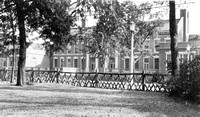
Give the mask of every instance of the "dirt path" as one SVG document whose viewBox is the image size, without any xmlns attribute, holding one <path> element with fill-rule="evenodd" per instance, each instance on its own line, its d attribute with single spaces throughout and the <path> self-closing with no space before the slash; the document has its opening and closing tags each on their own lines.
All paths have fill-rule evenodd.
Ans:
<svg viewBox="0 0 200 117">
<path fill-rule="evenodd" d="M 168 97 L 164 94 L 160 93 L 146 92 L 134 91 L 114 90 L 91 88 L 75 87 L 58 84 L 38 84 L 20 87 L 15 86 L 10 84 L 0 83 L 0 117 L 170 117 L 174 116 L 179 117 L 200 117 L 200 106 L 194 106 L 194 105 L 176 102 Z"/>
</svg>

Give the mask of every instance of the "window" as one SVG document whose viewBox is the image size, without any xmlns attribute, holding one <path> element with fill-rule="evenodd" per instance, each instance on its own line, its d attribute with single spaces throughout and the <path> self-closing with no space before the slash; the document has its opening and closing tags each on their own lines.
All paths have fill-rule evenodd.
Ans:
<svg viewBox="0 0 200 117">
<path fill-rule="evenodd" d="M 161 40 L 155 40 L 155 46 L 158 46 L 159 45 L 159 41 Z"/>
<path fill-rule="evenodd" d="M 7 66 L 7 62 L 8 61 L 4 60 L 4 66 Z"/>
<path fill-rule="evenodd" d="M 79 53 L 78 52 L 78 46 L 75 46 L 75 54 Z"/>
<path fill-rule="evenodd" d="M 85 59 L 83 57 L 81 60 L 82 65 L 80 66 L 82 66 L 82 70 L 85 70 L 86 63 L 85 65 Z"/>
<path fill-rule="evenodd" d="M 81 43 L 79 48 L 79 52 L 80 54 L 83 53 L 83 48 L 84 50 L 83 43 Z"/>
<path fill-rule="evenodd" d="M 64 67 L 64 58 L 61 58 L 60 61 L 61 64 L 60 67 Z"/>
<path fill-rule="evenodd" d="M 11 57 L 10 59 L 9 63 L 10 61 L 10 66 L 13 66 L 13 61 Z"/>
<path fill-rule="evenodd" d="M 115 68 L 115 58 L 111 57 L 113 58 L 110 58 L 110 67 L 111 69 Z"/>
<path fill-rule="evenodd" d="M 54 67 L 58 67 L 58 59 L 56 58 L 54 58 Z"/>
<path fill-rule="evenodd" d="M 185 54 L 183 55 L 185 60 L 186 59 L 188 58 L 188 54 Z"/>
<path fill-rule="evenodd" d="M 74 59 L 74 67 L 77 68 L 78 68 L 78 59 Z"/>
<path fill-rule="evenodd" d="M 169 53 L 167 56 L 167 61 L 171 61 L 171 55 Z"/>
<path fill-rule="evenodd" d="M 159 69 L 159 58 L 155 58 L 154 61 L 155 65 L 155 69 Z"/>
<path fill-rule="evenodd" d="M 95 58 L 91 58 L 91 70 L 94 70 L 95 68 Z"/>
<path fill-rule="evenodd" d="M 149 58 L 144 58 L 144 69 L 149 69 Z"/>
<path fill-rule="evenodd" d="M 70 67 L 71 67 L 71 58 L 67 58 L 67 65 L 65 66 Z"/>
<path fill-rule="evenodd" d="M 68 64 L 71 63 L 71 58 L 68 58 L 67 61 Z"/>
<path fill-rule="evenodd" d="M 149 58 L 144 58 L 144 62 L 147 63 L 149 62 Z"/>
<path fill-rule="evenodd" d="M 171 70 L 171 65 L 172 67 L 171 62 L 171 54 L 167 54 L 166 63 L 166 70 Z"/>
<path fill-rule="evenodd" d="M 129 65 L 130 67 L 130 60 L 131 59 L 127 58 L 125 60 L 125 70 L 129 70 L 130 69 Z"/>
<path fill-rule="evenodd" d="M 67 49 L 67 53 L 70 54 L 71 52 L 71 47 L 70 45 Z"/>
<path fill-rule="evenodd" d="M 184 60 L 187 60 L 188 56 L 187 54 L 179 54 L 179 59 L 180 63 L 184 62 Z"/>
<path fill-rule="evenodd" d="M 135 69 L 139 69 L 139 60 L 136 62 L 135 62 Z M 134 60 L 136 61 L 137 59 Z"/>
<path fill-rule="evenodd" d="M 104 61 L 101 57 L 99 60 L 99 64 L 100 68 L 103 68 L 104 62 Z"/>
</svg>

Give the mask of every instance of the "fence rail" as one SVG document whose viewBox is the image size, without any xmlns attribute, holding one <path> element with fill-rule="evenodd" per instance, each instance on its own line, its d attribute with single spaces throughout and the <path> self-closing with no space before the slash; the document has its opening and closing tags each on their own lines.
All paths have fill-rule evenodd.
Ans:
<svg viewBox="0 0 200 117">
<path fill-rule="evenodd" d="M 109 89 L 117 89 L 132 90 L 147 91 L 164 92 L 168 92 L 167 86 L 166 83 L 169 79 L 168 75 L 162 74 L 155 74 L 137 73 L 131 74 L 133 73 L 99 73 L 93 72 L 89 73 L 81 72 L 69 72 L 51 71 L 31 70 L 26 70 L 26 74 L 27 82 L 38 83 L 59 83 L 76 86 L 85 87 L 93 87 Z M 7 70 L 2 71 L 1 69 L 0 74 L 0 76 L 2 80 L 10 80 L 11 75 L 11 71 Z M 15 80 L 16 78 L 12 79 Z"/>
</svg>

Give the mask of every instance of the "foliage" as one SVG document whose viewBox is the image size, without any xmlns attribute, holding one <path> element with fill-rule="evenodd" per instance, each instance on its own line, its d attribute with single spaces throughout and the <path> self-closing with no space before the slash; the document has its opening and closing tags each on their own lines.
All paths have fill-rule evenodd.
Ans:
<svg viewBox="0 0 200 117">
<path fill-rule="evenodd" d="M 28 21 L 28 25 L 34 29 L 39 32 L 40 36 L 45 40 L 46 43 L 46 40 L 50 39 L 51 42 L 53 42 L 53 50 L 56 51 L 60 50 L 68 44 L 71 36 L 70 35 L 70 30 L 74 23 L 73 23 L 75 19 L 70 13 L 69 9 L 70 5 L 70 1 L 66 1 L 62 0 L 61 1 L 51 0 L 45 0 L 41 1 L 39 0 L 38 0 L 31 2 L 32 6 L 37 6 L 28 8 L 32 11 L 36 11 L 35 10 L 38 12 L 30 12 L 29 15 L 33 18 L 29 18 Z"/>
<path fill-rule="evenodd" d="M 200 77 L 199 79 L 200 73 L 200 54 L 193 59 L 194 60 L 188 61 L 187 60 L 180 64 L 180 67 L 179 76 L 172 78 L 169 84 L 170 88 L 171 88 L 170 95 L 174 95 L 180 97 L 181 97 L 188 100 L 195 100 L 197 99 L 200 92 Z"/>
<path fill-rule="evenodd" d="M 26 36 L 27 32 L 29 32 L 35 30 L 39 31 L 41 35 L 45 39 L 50 39 L 54 44 L 54 50 L 58 50 L 59 49 L 69 41 L 70 35 L 70 27 L 71 27 L 73 23 L 73 19 L 69 13 L 70 9 L 68 8 L 70 1 L 60 0 L 7 0 L 2 0 L 0 6 L 1 4 L 0 14 L 2 14 L 8 12 L 10 8 L 12 13 L 13 11 L 13 16 L 19 31 L 19 42 L 20 46 L 18 70 L 18 76 L 17 85 L 21 85 L 20 80 L 20 79 L 25 80 L 25 71 L 26 49 L 28 45 L 26 41 Z"/>
<path fill-rule="evenodd" d="M 14 13 L 12 8 L 9 8 L 5 10 L 4 14 L 1 14 L 0 19 L 0 29 L 2 34 L 1 43 L 3 45 L 1 45 L 3 49 L 1 49 L 1 56 L 5 56 L 4 57 L 11 55 L 16 48 L 11 47 L 11 45 L 17 44 L 17 38 L 16 29 L 17 27 L 15 18 Z M 5 2 L 5 6 L 7 4 L 9 4 Z"/>
<path fill-rule="evenodd" d="M 108 0 L 107 2 L 103 1 L 93 2 L 95 3 L 90 2 L 90 9 L 92 6 L 94 13 L 90 15 L 93 15 L 98 20 L 97 24 L 93 29 L 93 33 L 82 38 L 83 41 L 86 42 L 86 50 L 89 53 L 99 58 L 104 58 L 107 56 L 113 56 L 117 50 L 120 54 L 126 54 L 130 53 L 131 43 L 131 33 L 130 26 L 133 21 L 137 25 L 138 31 L 134 33 L 134 37 L 135 43 L 142 45 L 145 41 L 145 40 L 154 36 L 155 36 L 158 27 L 162 25 L 162 21 L 158 20 L 150 21 L 145 21 L 143 17 L 148 14 L 150 14 L 152 6 L 152 3 L 148 3 L 148 2 L 137 5 L 130 1 L 125 1 L 121 3 L 119 1 L 115 0 Z M 158 15 L 156 12 L 154 15 Z M 87 44 L 88 42 L 91 44 Z M 88 5 L 84 5 L 87 6 L 88 8 Z"/>
<path fill-rule="evenodd" d="M 71 12 L 69 9 L 70 5 L 70 1 L 60 0 L 61 1 L 53 0 L 27 0 L 23 2 L 24 12 L 26 23 L 26 33 L 28 33 L 31 31 L 36 31 L 40 33 L 44 40 L 49 39 L 54 43 L 54 47 L 56 51 L 60 49 L 64 46 L 69 42 L 70 34 L 70 27 L 74 24 L 73 21 L 75 20 L 70 13 Z M 0 10 L 7 8 L 3 11 L 3 13 L 8 12 L 14 12 L 13 16 L 16 23 L 16 9 L 15 0 L 14 2 L 11 0 L 7 0 L 9 1 L 4 1 L 2 2 L 4 7 Z M 6 17 L 0 19 L 5 20 Z M 11 11 L 8 10 L 11 9 Z"/>
<path fill-rule="evenodd" d="M 171 74 L 172 69 L 172 65 L 171 61 L 166 61 L 167 67 L 167 72 Z"/>
<path fill-rule="evenodd" d="M 160 80 L 160 76 L 159 72 L 157 72 L 153 73 L 152 83 L 153 82 L 159 82 Z"/>
</svg>

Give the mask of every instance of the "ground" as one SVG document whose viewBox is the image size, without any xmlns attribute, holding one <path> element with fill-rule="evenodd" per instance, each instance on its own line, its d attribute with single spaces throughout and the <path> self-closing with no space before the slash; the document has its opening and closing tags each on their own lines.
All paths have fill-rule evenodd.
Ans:
<svg viewBox="0 0 200 117">
<path fill-rule="evenodd" d="M 79 87 L 69 86 L 61 84 L 37 84 L 18 87 L 13 84 L 4 83 L 0 83 L 0 117 L 63 117 L 174 117 L 200 117 L 200 106 L 181 101 L 177 101 L 168 97 L 165 93 L 149 92 L 136 91 L 120 90 L 116 90 L 93 88 Z"/>
</svg>

